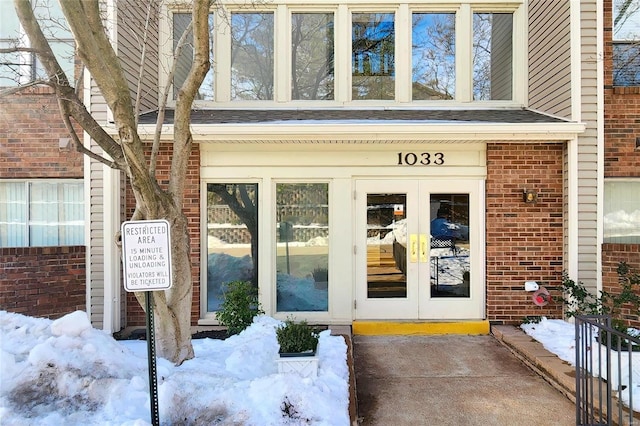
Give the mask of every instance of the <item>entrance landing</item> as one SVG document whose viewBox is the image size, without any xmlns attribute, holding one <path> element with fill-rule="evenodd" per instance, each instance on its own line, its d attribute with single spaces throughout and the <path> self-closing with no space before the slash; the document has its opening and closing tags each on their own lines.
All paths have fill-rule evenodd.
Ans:
<svg viewBox="0 0 640 426">
<path fill-rule="evenodd" d="M 354 335 L 438 335 L 451 334 L 474 335 L 488 335 L 490 332 L 490 325 L 488 320 L 482 320 L 480 321 L 433 322 L 404 322 L 382 321 L 354 321 L 352 325 L 352 331 Z"/>
</svg>

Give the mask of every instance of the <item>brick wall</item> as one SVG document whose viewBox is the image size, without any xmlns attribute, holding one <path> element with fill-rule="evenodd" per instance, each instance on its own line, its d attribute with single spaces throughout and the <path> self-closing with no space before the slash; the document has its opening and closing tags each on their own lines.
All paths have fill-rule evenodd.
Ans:
<svg viewBox="0 0 640 426">
<path fill-rule="evenodd" d="M 50 88 L 41 85 L 10 96 L 0 97 L 0 167 L 0 179 L 23 178 L 83 178 L 83 156 L 73 148 L 59 149 L 59 138 L 69 138 L 69 134 L 61 119 L 57 101 Z M 78 133 L 82 139 L 82 132 Z"/>
<path fill-rule="evenodd" d="M 605 177 L 640 177 L 640 149 L 636 149 L 636 144 L 640 136 L 640 87 L 613 87 L 613 76 L 612 1 L 604 1 L 604 45 L 605 117 L 604 129 L 605 135 Z"/>
<path fill-rule="evenodd" d="M 612 33 L 612 2 L 605 1 L 604 6 L 604 53 L 605 87 L 604 91 L 605 101 L 605 159 L 604 168 L 605 178 L 626 178 L 635 177 L 640 179 L 640 149 L 636 148 L 640 135 L 640 87 L 613 87 L 613 69 L 612 56 L 613 52 Z M 636 272 L 640 273 L 640 244 L 612 244 L 608 243 L 602 245 L 602 274 L 603 290 L 615 294 L 619 292 L 617 268 L 620 261 L 625 261 Z M 640 327 L 640 320 L 627 309 L 623 313 L 633 327 Z"/>
<path fill-rule="evenodd" d="M 188 217 L 191 251 L 191 262 L 193 289 L 191 320 L 192 325 L 196 325 L 200 315 L 200 172 L 200 153 L 197 145 L 195 145 L 189 160 L 183 209 Z M 126 301 L 127 307 L 126 326 L 145 326 L 145 314 L 133 293 L 127 293 Z M 171 162 L 171 147 L 168 143 L 161 146 L 158 158 L 158 180 L 161 186 L 165 188 L 168 183 L 168 174 Z M 126 217 L 131 218 L 135 208 L 135 201 L 131 188 L 127 186 L 126 190 L 127 198 L 127 208 Z"/>
<path fill-rule="evenodd" d="M 563 143 L 511 143 L 507 144 L 487 143 L 486 221 L 486 254 L 487 316 L 490 321 L 507 324 L 520 324 L 525 316 L 546 316 L 552 318 L 562 318 L 562 303 L 552 302 L 544 307 L 535 306 L 531 299 L 532 293 L 524 291 L 524 281 L 533 280 L 544 286 L 556 297 L 560 295 L 563 261 Z M 538 191 L 538 202 L 534 204 L 524 204 L 522 194 L 524 188 Z"/>
<path fill-rule="evenodd" d="M 83 178 L 83 156 L 73 149 L 59 149 L 59 138 L 70 138 L 67 130 L 61 119 L 57 101 L 51 89 L 45 86 L 37 86 L 0 99 L 0 179 L 75 178 Z M 0 248 L 0 309 L 37 317 L 57 318 L 74 310 L 86 310 L 86 250 L 84 246 L 75 247 L 48 247 Z"/>
<path fill-rule="evenodd" d="M 613 294 L 619 294 L 620 290 L 619 277 L 617 273 L 617 269 L 620 262 L 626 262 L 630 267 L 633 272 L 640 274 L 640 244 L 609 244 L 603 244 L 602 258 L 603 278 L 603 290 Z M 632 306 L 625 306 L 621 312 L 624 319 L 628 320 L 630 326 L 640 328 L 640 318 L 636 315 L 631 313 Z"/>
<path fill-rule="evenodd" d="M 86 278 L 85 261 L 86 251 L 84 246 L 70 246 L 66 247 L 36 247 L 14 248 L 0 248 L 0 309 L 30 316 L 56 319 L 68 313 L 78 310 L 86 310 Z"/>
</svg>

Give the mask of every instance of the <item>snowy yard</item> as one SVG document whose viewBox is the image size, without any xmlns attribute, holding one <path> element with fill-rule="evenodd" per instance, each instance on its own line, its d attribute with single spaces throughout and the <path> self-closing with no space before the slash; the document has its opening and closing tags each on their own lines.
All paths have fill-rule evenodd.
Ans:
<svg viewBox="0 0 640 426">
<path fill-rule="evenodd" d="M 92 328 L 84 312 L 78 311 L 55 321 L 0 311 L 0 422 L 3 426 L 44 425 L 123 425 L 140 426 L 150 424 L 146 341 L 117 341 L 103 331 Z M 159 417 L 161 424 L 254 425 L 349 425 L 349 377 L 344 337 L 331 335 L 329 330 L 321 332 L 318 350 L 319 366 L 317 379 L 302 378 L 295 374 L 278 374 L 276 360 L 279 348 L 274 330 L 282 322 L 262 315 L 246 331 L 225 340 L 193 339 L 195 358 L 177 366 L 158 358 Z"/>
</svg>

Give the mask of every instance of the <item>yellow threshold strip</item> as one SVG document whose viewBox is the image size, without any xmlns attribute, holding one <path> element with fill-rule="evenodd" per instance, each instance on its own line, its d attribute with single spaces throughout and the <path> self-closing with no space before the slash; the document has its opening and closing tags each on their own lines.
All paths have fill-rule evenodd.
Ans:
<svg viewBox="0 0 640 426">
<path fill-rule="evenodd" d="M 352 331 L 354 335 L 431 335 L 452 334 L 481 335 L 490 333 L 490 324 L 487 319 L 482 321 L 437 322 L 400 322 L 378 321 L 354 321 L 352 324 Z"/>
</svg>

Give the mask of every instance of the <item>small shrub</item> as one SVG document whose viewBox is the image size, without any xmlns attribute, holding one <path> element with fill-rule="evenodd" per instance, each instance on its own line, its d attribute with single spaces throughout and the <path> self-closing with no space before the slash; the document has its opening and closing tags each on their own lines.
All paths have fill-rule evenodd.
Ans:
<svg viewBox="0 0 640 426">
<path fill-rule="evenodd" d="M 309 326 L 306 321 L 296 322 L 292 319 L 287 319 L 284 324 L 276 329 L 276 334 L 277 340 L 280 346 L 280 353 L 303 353 L 307 352 L 315 353 L 319 338 L 318 332 Z"/>
<path fill-rule="evenodd" d="M 565 295 L 564 302 L 567 307 L 566 312 L 566 317 L 573 317 L 577 315 L 605 315 L 611 317 L 612 328 L 626 334 L 628 330 L 622 315 L 623 306 L 629 307 L 633 315 L 640 316 L 640 297 L 639 293 L 640 277 L 637 273 L 633 273 L 625 262 L 620 262 L 617 269 L 620 292 L 600 291 L 600 296 L 595 296 L 588 291 L 581 282 L 577 283 L 570 279 L 567 274 L 563 272 L 563 280 L 562 287 Z M 606 338 L 606 332 L 600 336 L 601 341 Z M 614 346 L 617 342 L 616 336 L 612 336 Z"/>
<path fill-rule="evenodd" d="M 255 316 L 264 313 L 258 300 L 257 290 L 249 281 L 234 281 L 227 284 L 227 288 L 223 295 L 223 300 L 218 311 L 216 313 L 216 317 L 221 324 L 227 327 L 229 335 L 238 334 L 249 326 L 252 322 Z"/>
</svg>

